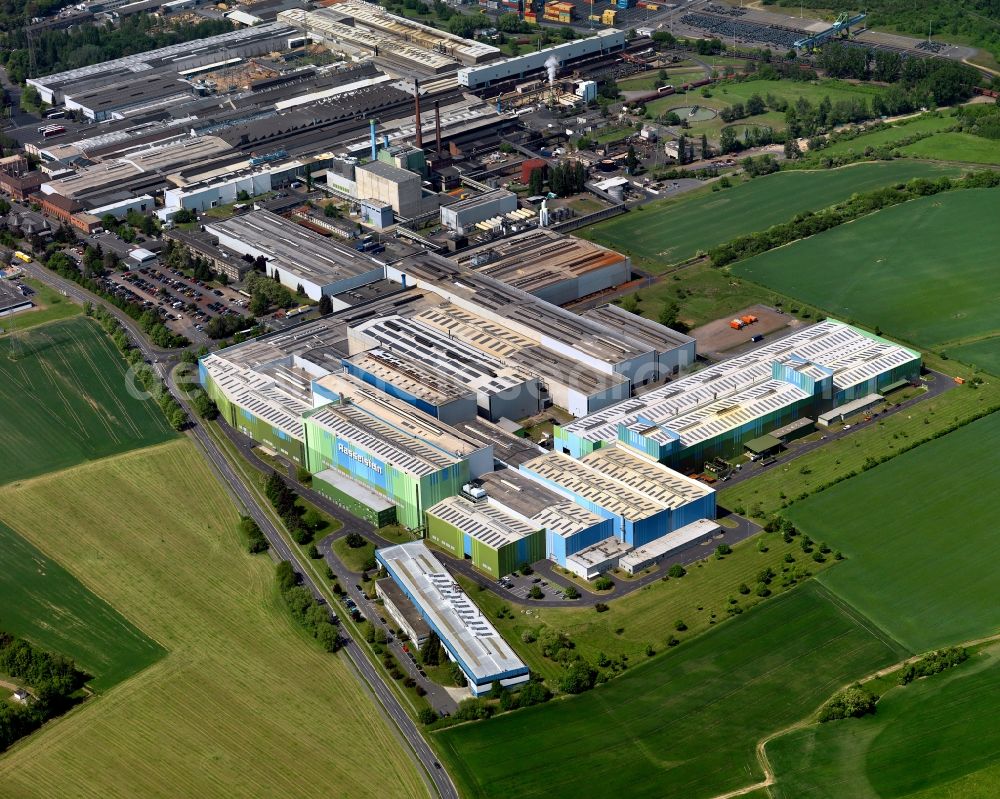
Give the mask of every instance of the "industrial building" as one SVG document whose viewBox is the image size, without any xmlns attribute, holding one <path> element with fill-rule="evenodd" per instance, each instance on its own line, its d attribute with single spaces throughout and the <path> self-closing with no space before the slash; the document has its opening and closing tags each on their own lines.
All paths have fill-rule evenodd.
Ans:
<svg viewBox="0 0 1000 799">
<path fill-rule="evenodd" d="M 522 465 L 520 471 L 596 514 L 614 520 L 614 536 L 631 547 L 640 547 L 698 519 L 715 517 L 715 491 L 708 486 L 674 471 L 651 459 L 622 447 L 615 446 L 595 451 L 578 460 L 558 452 L 550 452 Z"/>
<path fill-rule="evenodd" d="M 417 541 L 376 550 L 376 558 L 440 639 L 451 660 L 458 664 L 467 678 L 471 693 L 476 696 L 488 693 L 496 681 L 506 688 L 511 688 L 529 681 L 529 670 L 485 616 L 461 589 L 444 567 L 422 542 Z"/>
<path fill-rule="evenodd" d="M 533 563 L 545 557 L 545 537 L 543 528 L 487 500 L 475 502 L 463 496 L 453 496 L 439 502 L 426 511 L 426 538 L 458 559 L 469 558 L 477 569 L 497 579 L 514 571 L 524 563 Z"/>
<path fill-rule="evenodd" d="M 545 487 L 542 483 L 513 468 L 506 468 L 484 475 L 478 482 L 493 503 L 529 520 L 545 531 L 545 557 L 566 568 L 568 557 L 614 535 L 614 520 L 588 510 L 562 494 Z"/>
<path fill-rule="evenodd" d="M 389 615 L 406 635 L 417 647 L 421 647 L 428 640 L 430 633 L 430 627 L 406 595 L 392 578 L 387 577 L 375 581 L 376 596 L 381 599 L 386 610 Z"/>
<path fill-rule="evenodd" d="M 488 64 L 468 67 L 458 70 L 458 80 L 461 85 L 471 89 L 480 89 L 511 78 L 523 78 L 527 75 L 546 69 L 546 62 L 554 57 L 561 68 L 584 58 L 611 53 L 621 50 L 625 47 L 626 37 L 624 30 L 605 29 L 588 38 L 572 41 Z"/>
<path fill-rule="evenodd" d="M 491 447 L 478 447 L 450 428 L 414 409 L 346 376 L 330 374 L 315 381 L 313 388 L 316 403 L 329 402 L 303 416 L 307 469 L 322 481 L 327 470 L 336 470 L 389 499 L 396 507 L 396 517 L 401 524 L 413 528 L 423 525 L 423 512 L 432 505 L 459 492 L 469 480 L 493 468 L 493 456 Z"/>
<path fill-rule="evenodd" d="M 500 240 L 462 253 L 453 259 L 460 265 L 519 289 L 554 305 L 562 305 L 628 282 L 631 274 L 631 264 L 627 256 L 588 241 L 543 228 L 539 228 Z"/>
<path fill-rule="evenodd" d="M 629 575 L 634 575 L 662 561 L 667 555 L 676 554 L 713 539 L 722 529 L 715 521 L 707 519 L 699 519 L 643 546 L 635 548 L 619 558 L 618 566 Z"/>
<path fill-rule="evenodd" d="M 630 336 L 635 340 L 653 349 L 656 353 L 656 362 L 655 379 L 674 376 L 696 364 L 696 340 L 691 337 L 613 304 L 608 304 L 583 311 L 582 315 L 587 318 Z"/>
<path fill-rule="evenodd" d="M 364 254 L 331 241 L 303 227 L 265 210 L 258 210 L 205 226 L 205 231 L 217 238 L 221 245 L 238 254 L 267 259 L 267 274 L 280 280 L 281 284 L 295 292 L 301 287 L 307 297 L 317 301 L 325 294 L 333 295 L 383 278 L 383 266 Z"/>
<path fill-rule="evenodd" d="M 21 290 L 16 282 L 5 279 L 0 275 L 0 317 L 9 316 L 21 311 L 30 309 L 33 305 L 32 301 Z"/>
<path fill-rule="evenodd" d="M 441 225 L 459 234 L 469 233 L 476 224 L 517 210 L 518 206 L 517 194 L 504 189 L 498 189 L 470 197 L 440 208 Z"/>
<path fill-rule="evenodd" d="M 378 201 L 390 205 L 397 215 L 407 218 L 420 214 L 423 209 L 422 181 L 420 175 L 384 162 L 376 160 L 362 166 L 358 166 L 355 171 L 356 195 L 358 199 Z"/>
<path fill-rule="evenodd" d="M 373 385 L 392 386 L 392 392 L 419 407 L 434 406 L 433 415 L 444 413 L 454 419 L 473 417 L 472 406 L 461 398 L 471 389 L 475 394 L 478 407 L 484 416 L 494 422 L 501 418 L 522 419 L 541 411 L 542 390 L 538 379 L 527 369 L 504 365 L 500 358 L 466 344 L 461 337 L 452 337 L 430 324 L 439 310 L 431 309 L 414 317 L 386 316 L 362 322 L 349 328 L 349 340 L 352 353 L 363 353 L 376 348 L 394 357 L 379 359 L 353 359 L 344 363 L 348 370 Z M 416 380 L 421 373 L 427 375 L 432 372 L 442 375 L 446 379 L 431 385 L 429 377 Z M 458 395 L 460 385 L 465 385 L 465 391 Z M 436 399 L 431 396 L 432 389 L 439 395 Z"/>
<path fill-rule="evenodd" d="M 713 457 L 729 457 L 740 453 L 744 443 L 804 417 L 812 417 L 919 376 L 921 355 L 858 328 L 828 318 L 761 347 L 555 429 L 556 449 L 578 458 L 616 441 L 678 468 L 699 468 Z"/>
</svg>

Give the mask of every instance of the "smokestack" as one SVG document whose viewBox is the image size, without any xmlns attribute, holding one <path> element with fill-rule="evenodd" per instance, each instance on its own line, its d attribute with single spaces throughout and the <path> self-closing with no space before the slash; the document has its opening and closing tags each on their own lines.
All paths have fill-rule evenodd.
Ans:
<svg viewBox="0 0 1000 799">
<path fill-rule="evenodd" d="M 435 118 L 436 153 L 437 160 L 442 160 L 441 141 L 440 110 L 440 106 L 439 101 L 435 100 L 434 104 Z"/>
<path fill-rule="evenodd" d="M 377 158 L 376 124 L 375 119 L 370 119 L 370 134 L 371 160 L 374 162 Z"/>
<path fill-rule="evenodd" d="M 423 149 L 420 108 L 419 80 L 414 78 L 415 120 L 416 129 L 415 140 L 416 148 Z"/>
</svg>

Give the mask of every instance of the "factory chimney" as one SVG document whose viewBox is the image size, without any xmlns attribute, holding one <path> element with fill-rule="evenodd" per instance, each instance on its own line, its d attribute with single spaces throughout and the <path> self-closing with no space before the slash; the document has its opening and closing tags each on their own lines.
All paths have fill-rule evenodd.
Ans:
<svg viewBox="0 0 1000 799">
<path fill-rule="evenodd" d="M 422 134 L 420 108 L 419 81 L 417 78 L 414 78 L 414 91 L 415 113 L 415 124 L 416 128 L 415 137 L 415 146 L 421 150 L 423 146 L 422 141 Z"/>
<path fill-rule="evenodd" d="M 371 160 L 374 162 L 377 158 L 376 124 L 375 119 L 370 119 L 370 134 Z"/>
<path fill-rule="evenodd" d="M 440 109 L 439 101 L 435 100 L 434 104 L 435 118 L 436 153 L 437 160 L 442 160 L 441 143 Z"/>
</svg>

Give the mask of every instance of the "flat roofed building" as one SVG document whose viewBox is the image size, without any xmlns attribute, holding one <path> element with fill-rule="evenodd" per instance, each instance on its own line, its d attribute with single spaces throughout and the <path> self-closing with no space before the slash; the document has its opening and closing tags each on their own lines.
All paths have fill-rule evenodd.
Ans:
<svg viewBox="0 0 1000 799">
<path fill-rule="evenodd" d="M 696 363 L 696 340 L 693 338 L 613 304 L 607 304 L 597 308 L 585 310 L 582 315 L 630 336 L 655 350 L 657 354 L 657 378 L 676 376 Z"/>
<path fill-rule="evenodd" d="M 496 579 L 515 571 L 521 564 L 537 562 L 545 557 L 545 544 L 544 531 L 540 526 L 489 501 L 472 502 L 461 496 L 447 498 L 427 509 L 426 514 L 427 539 L 459 559 L 468 557 L 476 568 Z"/>
<path fill-rule="evenodd" d="M 479 223 L 517 210 L 518 206 L 517 194 L 503 189 L 497 189 L 480 195 L 476 195 L 441 207 L 440 212 L 441 224 L 451 230 L 461 234 L 467 233 Z"/>
<path fill-rule="evenodd" d="M 422 288 L 436 292 L 458 307 L 488 320 L 538 344 L 601 372 L 622 375 L 636 386 L 651 382 L 657 372 L 656 352 L 616 330 L 549 303 L 526 292 L 452 262 L 433 253 L 423 253 L 407 259 L 404 263 L 387 266 L 387 277 L 409 285 L 415 283 Z"/>
<path fill-rule="evenodd" d="M 376 200 L 391 205 L 396 214 L 405 218 L 413 217 L 422 212 L 422 181 L 420 175 L 384 162 L 375 160 L 354 169 L 358 200 Z"/>
<path fill-rule="evenodd" d="M 521 466 L 521 471 L 597 514 L 615 520 L 614 534 L 629 546 L 641 546 L 699 518 L 715 518 L 715 491 L 709 487 L 675 472 L 657 462 L 619 447 L 611 447 L 591 454 L 580 461 L 558 452 L 550 452 Z"/>
<path fill-rule="evenodd" d="M 605 518 L 567 499 L 549 506 L 533 517 L 533 520 L 545 529 L 546 548 L 546 557 L 562 566 L 567 568 L 567 558 L 572 555 L 614 535 L 614 523 L 612 519 Z"/>
<path fill-rule="evenodd" d="M 694 469 L 714 457 L 728 457 L 740 451 L 743 443 L 801 418 L 870 394 L 901 379 L 918 375 L 921 363 L 920 354 L 830 318 L 744 354 L 719 363 L 644 394 L 555 428 L 556 448 L 578 457 L 617 440 L 666 463 Z"/>
<path fill-rule="evenodd" d="M 446 302 L 427 309 L 416 315 L 416 319 L 437 329 L 449 337 L 463 342 L 495 358 L 539 376 L 546 391 L 553 403 L 577 416 L 592 412 L 629 396 L 631 384 L 624 375 L 599 370 L 577 360 L 571 355 L 540 345 L 533 339 L 500 324 L 492 318 L 452 303 Z M 524 418 L 506 414 L 510 419 Z"/>
<path fill-rule="evenodd" d="M 631 545 L 625 543 L 614 537 L 610 537 L 583 549 L 566 558 L 566 568 L 583 579 L 592 580 L 601 574 L 618 566 L 621 557 L 625 555 L 632 549 Z"/>
<path fill-rule="evenodd" d="M 304 420 L 307 466 L 312 473 L 334 468 L 388 497 L 397 505 L 397 519 L 411 529 L 422 526 L 424 510 L 439 501 L 457 494 L 479 468 L 492 468 L 492 450 L 482 448 L 422 412 L 346 376 L 330 375 L 314 383 L 339 399 L 306 414 Z"/>
<path fill-rule="evenodd" d="M 271 448 L 276 452 L 301 465 L 305 465 L 304 438 L 302 416 L 311 409 L 308 378 L 286 367 L 275 365 L 266 372 L 251 370 L 230 362 L 223 355 L 212 354 L 199 361 L 200 382 L 219 409 L 220 415 L 230 427 Z"/>
<path fill-rule="evenodd" d="M 9 316 L 21 311 L 29 309 L 33 306 L 32 301 L 22 293 L 14 281 L 4 279 L 0 275 L 0 317 Z"/>
<path fill-rule="evenodd" d="M 344 366 L 348 373 L 357 377 L 391 395 L 399 398 L 442 421 L 451 424 L 475 418 L 477 414 L 477 402 L 475 390 L 457 379 L 428 367 L 425 362 L 409 355 L 382 347 L 376 347 L 344 360 Z"/>
<path fill-rule="evenodd" d="M 453 423 L 455 429 L 484 446 L 492 446 L 495 463 L 515 469 L 522 463 L 544 453 L 544 449 L 525 436 L 516 435 L 481 417 L 474 418 Z"/>
<path fill-rule="evenodd" d="M 659 562 L 669 555 L 678 554 L 711 539 L 721 531 L 721 527 L 714 521 L 706 519 L 699 519 L 643 546 L 634 549 L 620 558 L 618 566 L 632 576 Z"/>
<path fill-rule="evenodd" d="M 505 365 L 497 358 L 466 344 L 462 339 L 450 337 L 426 323 L 420 314 L 414 317 L 392 316 L 371 319 L 353 326 L 348 330 L 352 355 L 380 347 L 411 361 L 422 363 L 427 370 L 442 374 L 451 381 L 465 385 L 476 394 L 478 406 L 483 415 L 494 421 L 502 418 L 521 419 L 540 412 L 542 392 L 536 377 L 526 370 Z M 483 330 L 479 335 L 485 338 L 489 335 Z M 401 381 L 406 377 L 401 374 L 397 379 Z"/>
<path fill-rule="evenodd" d="M 461 589 L 439 561 L 422 542 L 417 541 L 376 550 L 377 559 L 439 637 L 451 659 L 459 665 L 468 680 L 471 693 L 478 696 L 489 692 L 495 680 L 508 688 L 522 684 L 529 679 L 529 670 L 485 616 Z"/>
<path fill-rule="evenodd" d="M 558 306 L 625 283 L 630 279 L 631 265 L 627 256 L 588 241 L 543 228 L 537 229 L 499 240 L 463 253 L 454 259 L 460 264 Z"/>
<path fill-rule="evenodd" d="M 392 578 L 387 577 L 376 581 L 375 585 L 377 596 L 383 600 L 384 606 L 392 619 L 396 622 L 399 627 L 417 647 L 421 647 L 429 637 L 430 627 L 413 604 Z"/>
<path fill-rule="evenodd" d="M 281 283 L 294 292 L 301 285 L 309 299 L 318 300 L 325 294 L 334 295 L 349 289 L 380 279 L 384 276 L 384 266 L 373 259 L 357 251 L 330 241 L 316 233 L 265 210 L 258 210 L 206 226 L 206 231 L 218 238 L 220 244 L 242 255 L 263 256 L 267 261 L 267 273 L 278 277 Z"/>
</svg>

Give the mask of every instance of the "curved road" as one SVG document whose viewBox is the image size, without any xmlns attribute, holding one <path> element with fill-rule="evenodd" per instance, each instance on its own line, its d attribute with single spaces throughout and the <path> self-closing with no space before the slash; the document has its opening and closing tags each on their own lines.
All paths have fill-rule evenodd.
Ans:
<svg viewBox="0 0 1000 799">
<path fill-rule="evenodd" d="M 414 754 L 442 799 L 460 799 L 457 789 L 414 723 L 358 645 L 341 626 L 341 635 L 346 641 L 342 648 L 350 660 L 358 677 L 374 695 Z M 307 570 L 229 464 L 205 429 L 199 425 L 187 398 L 167 381 L 167 386 L 192 420 L 187 433 L 198 445 L 229 492 L 258 525 L 279 557 L 290 562 L 303 581 L 317 599 L 325 599 Z M 62 278 L 38 264 L 32 263 L 24 266 L 25 272 L 76 300 L 102 306 L 111 312 L 128 330 L 134 343 L 164 380 L 177 354 L 152 346 L 147 340 L 137 323 L 121 310 L 76 284 Z"/>
</svg>

